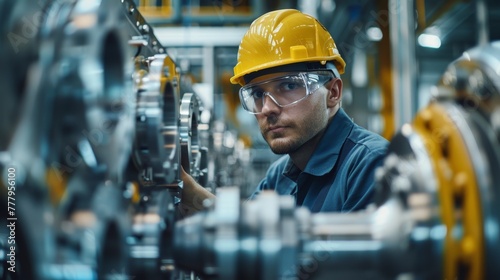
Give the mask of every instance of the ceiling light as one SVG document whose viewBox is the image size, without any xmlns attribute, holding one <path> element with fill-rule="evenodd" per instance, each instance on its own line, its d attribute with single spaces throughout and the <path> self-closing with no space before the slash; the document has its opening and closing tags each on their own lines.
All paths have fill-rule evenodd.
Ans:
<svg viewBox="0 0 500 280">
<path fill-rule="evenodd" d="M 434 48 L 436 49 L 440 47 L 441 46 L 441 42 L 440 38 L 436 35 L 429 34 L 423 33 L 418 38 L 418 42 L 420 46 L 430 48 Z"/>
<path fill-rule="evenodd" d="M 382 39 L 383 35 L 381 29 L 378 27 L 369 27 L 366 31 L 367 37 L 368 35 L 369 40 L 374 41 L 379 41 Z"/>
</svg>

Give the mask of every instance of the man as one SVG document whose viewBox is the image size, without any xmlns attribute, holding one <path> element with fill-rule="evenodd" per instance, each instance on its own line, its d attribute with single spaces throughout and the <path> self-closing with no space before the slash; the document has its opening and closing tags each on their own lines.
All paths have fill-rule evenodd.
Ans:
<svg viewBox="0 0 500 280">
<path fill-rule="evenodd" d="M 293 195 L 296 199 L 296 204 L 306 206 L 313 212 L 328 211 L 347 212 L 363 209 L 370 203 L 373 195 L 374 177 L 375 168 L 382 164 L 388 142 L 380 136 L 358 126 L 349 118 L 341 107 L 342 85 L 340 74 L 344 72 L 345 62 L 341 57 L 330 34 L 316 19 L 293 9 L 284 9 L 266 13 L 254 21 L 243 38 L 239 47 L 237 64 L 231 82 L 242 86 L 239 93 L 243 109 L 256 116 L 262 135 L 274 153 L 286 155 L 271 165 L 265 177 L 258 186 L 254 196 L 262 190 L 272 189 L 283 195 Z M 200 204 L 195 202 L 205 198 L 215 198 L 212 194 L 200 187 L 187 174 L 183 172 L 184 190 L 182 200 L 185 207 L 200 211 Z"/>
</svg>

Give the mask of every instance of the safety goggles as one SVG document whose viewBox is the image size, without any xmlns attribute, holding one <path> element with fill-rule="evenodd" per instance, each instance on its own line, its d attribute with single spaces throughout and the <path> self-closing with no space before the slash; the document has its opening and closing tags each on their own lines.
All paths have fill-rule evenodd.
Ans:
<svg viewBox="0 0 500 280">
<path fill-rule="evenodd" d="M 255 83 L 250 83 L 240 88 L 239 94 L 241 103 L 244 109 L 250 113 L 255 114 L 260 114 L 264 105 L 265 100 L 267 95 L 278 107 L 287 107 L 298 103 L 310 95 L 323 86 L 334 77 L 332 73 L 328 71 L 323 71 L 321 72 L 303 72 L 286 75 Z"/>
</svg>

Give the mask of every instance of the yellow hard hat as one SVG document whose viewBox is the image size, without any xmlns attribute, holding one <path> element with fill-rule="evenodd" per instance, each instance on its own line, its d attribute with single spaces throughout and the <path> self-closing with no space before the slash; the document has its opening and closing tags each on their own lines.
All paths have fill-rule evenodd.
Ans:
<svg viewBox="0 0 500 280">
<path fill-rule="evenodd" d="M 262 75 L 262 70 L 283 66 L 292 65 L 318 65 L 325 69 L 327 62 L 333 62 L 335 68 L 340 74 L 344 73 L 345 62 L 340 55 L 338 50 L 331 36 L 324 26 L 315 18 L 294 9 L 283 9 L 266 13 L 253 21 L 248 30 L 241 41 L 238 52 L 237 64 L 234 68 L 234 76 L 230 78 L 231 83 L 243 85 L 250 81 L 246 75 L 259 71 Z M 316 66 L 306 66 L 309 69 Z"/>
</svg>

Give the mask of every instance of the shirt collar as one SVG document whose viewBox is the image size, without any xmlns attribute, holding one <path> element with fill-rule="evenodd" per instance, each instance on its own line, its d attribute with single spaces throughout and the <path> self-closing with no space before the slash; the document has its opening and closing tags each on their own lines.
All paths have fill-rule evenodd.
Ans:
<svg viewBox="0 0 500 280">
<path fill-rule="evenodd" d="M 327 127 L 324 134 L 308 162 L 303 172 L 305 172 L 315 176 L 321 176 L 331 171 L 337 160 L 343 145 L 354 125 L 353 121 L 349 117 L 341 107 L 331 121 L 331 122 Z M 283 174 L 291 179 L 296 178 L 301 171 L 295 166 L 289 157 L 285 168 Z"/>
</svg>

